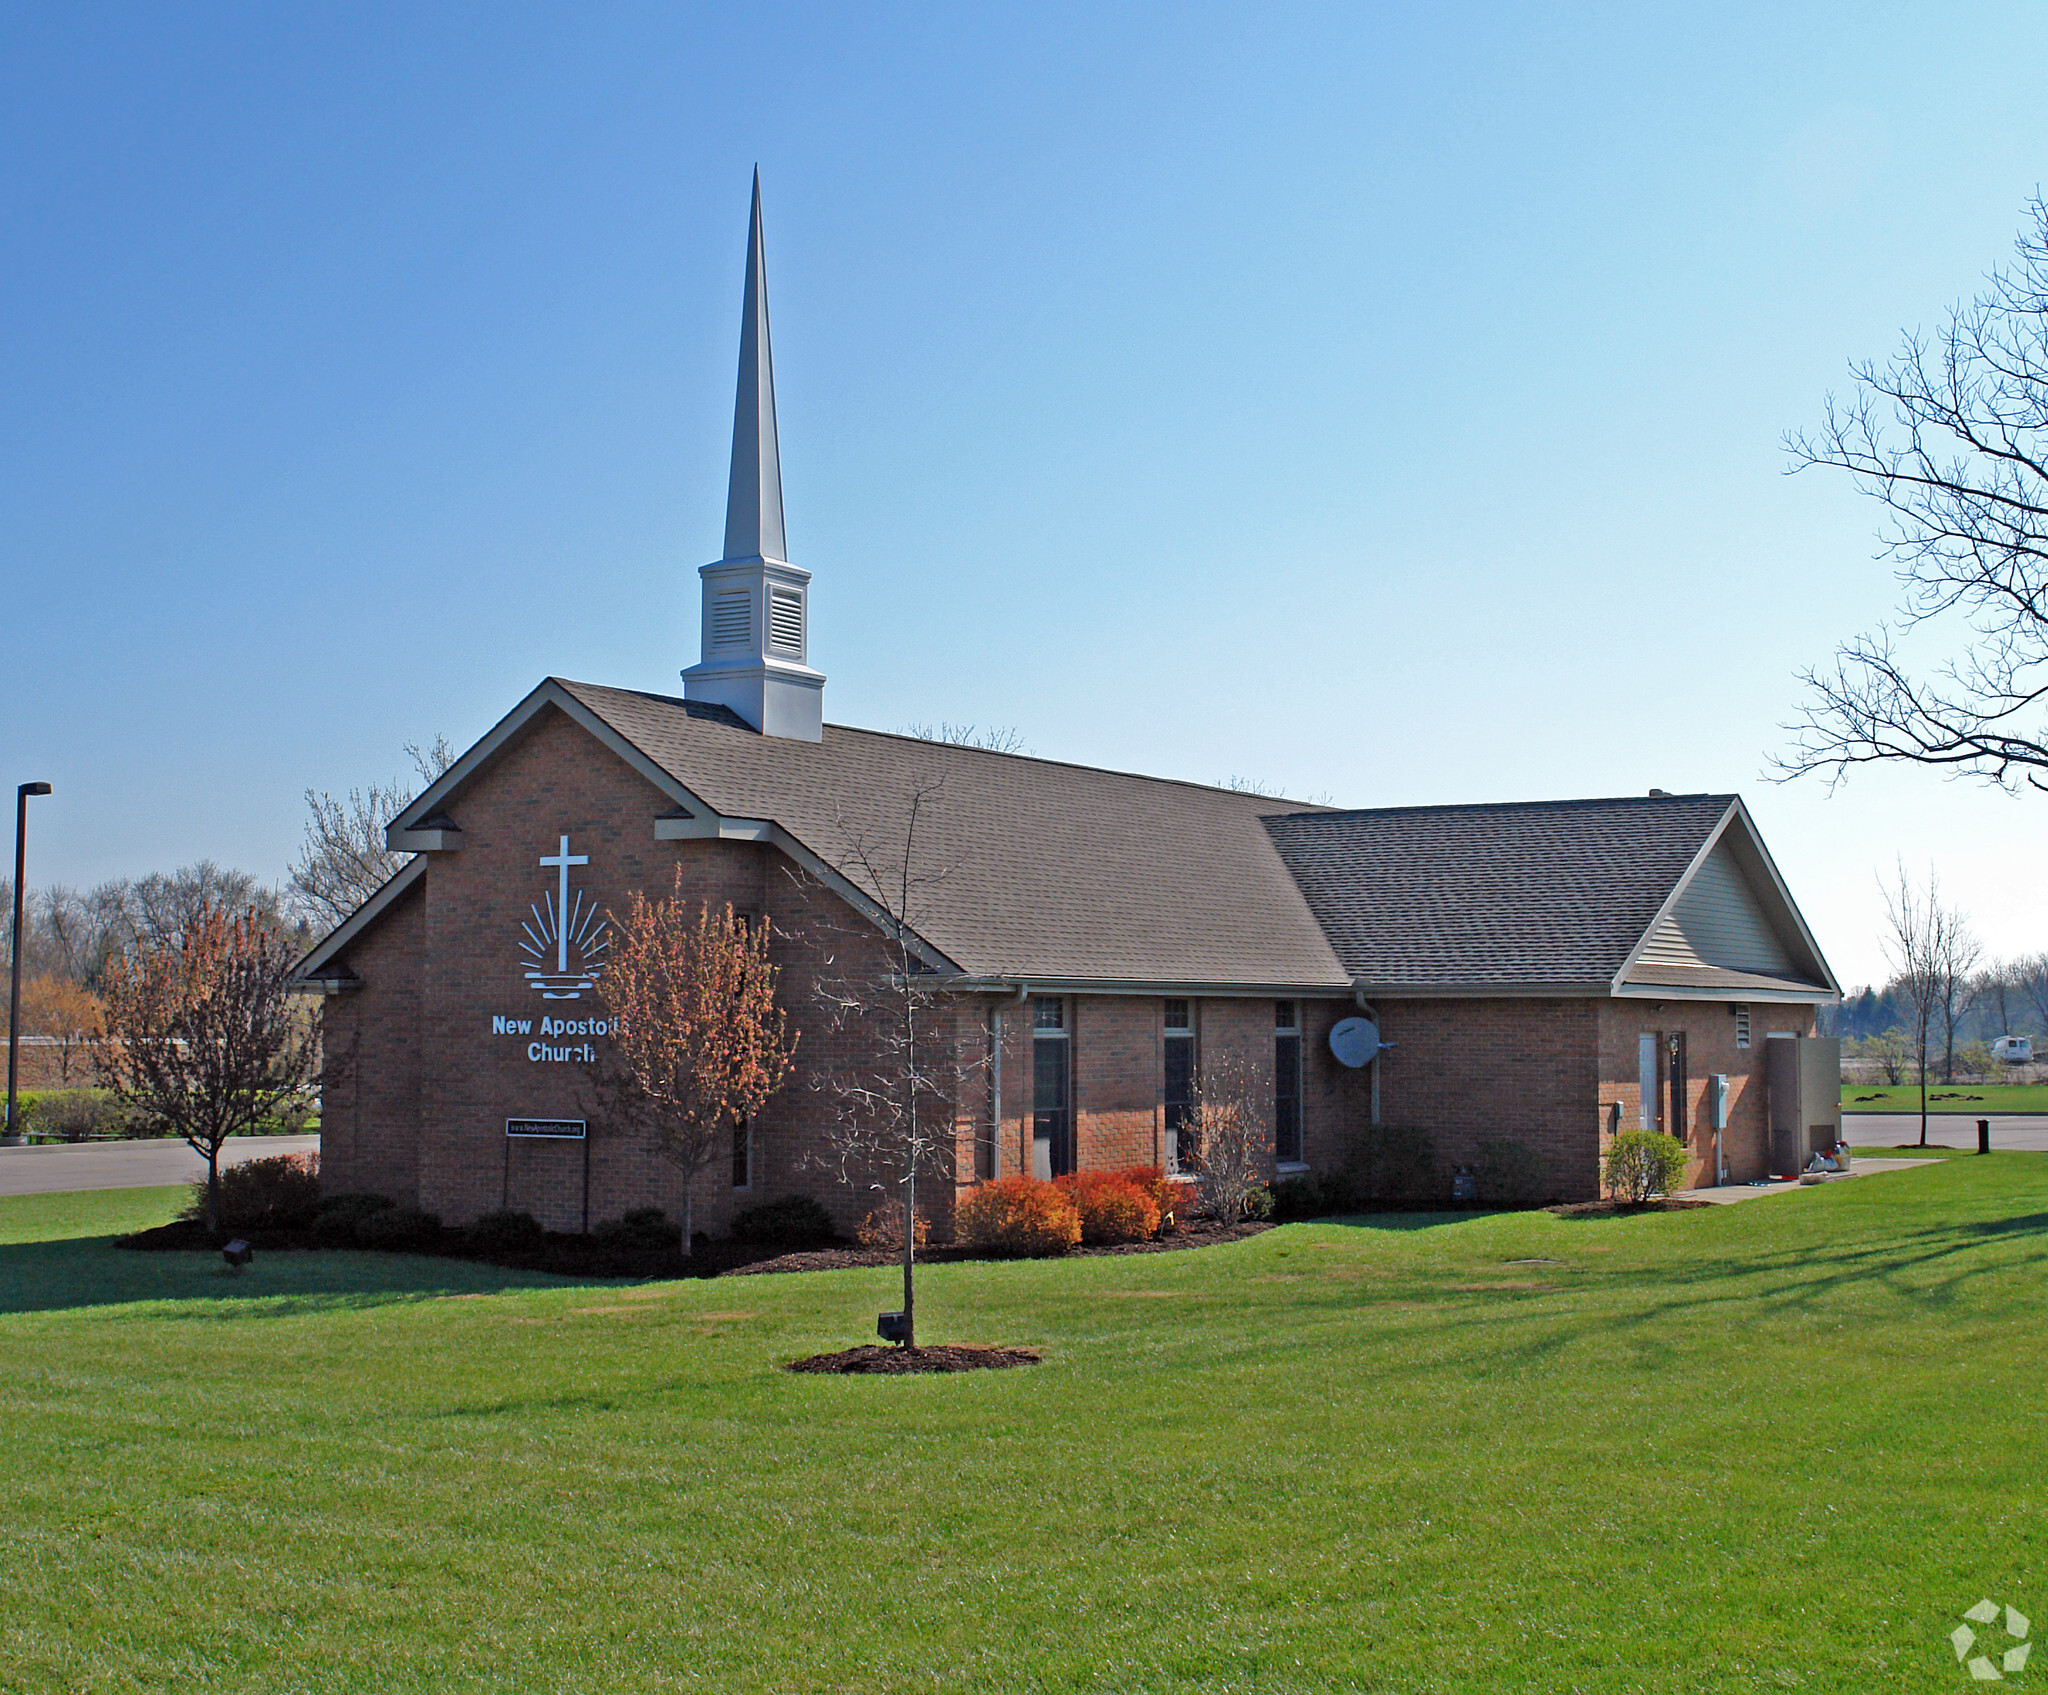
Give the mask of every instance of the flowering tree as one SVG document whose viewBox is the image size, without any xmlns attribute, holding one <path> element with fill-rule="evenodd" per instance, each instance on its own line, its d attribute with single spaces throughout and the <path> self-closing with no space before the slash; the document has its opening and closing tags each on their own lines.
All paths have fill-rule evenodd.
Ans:
<svg viewBox="0 0 2048 1695">
<path fill-rule="evenodd" d="M 113 962 L 106 977 L 104 1071 L 119 1096 L 182 1136 L 208 1163 L 206 1225 L 218 1228 L 219 1153 L 228 1136 L 253 1131 L 306 1086 L 318 1062 L 317 1021 L 296 1014 L 289 985 L 298 950 L 257 905 L 238 911 L 202 900 L 178 931 L 140 943 L 132 953 Z"/>
<path fill-rule="evenodd" d="M 715 913 L 699 901 L 693 917 L 678 865 L 671 897 L 652 901 L 635 891 L 625 918 L 612 917 L 614 941 L 596 992 L 613 1019 L 612 1046 L 594 1067 L 593 1081 L 607 1114 L 647 1134 L 652 1149 L 684 1173 L 683 1245 L 693 1243 L 693 1183 L 729 1136 L 762 1109 L 790 1075 L 797 1041 L 774 997 L 777 968 L 768 961 L 769 925 L 747 925 L 728 904 Z"/>
</svg>

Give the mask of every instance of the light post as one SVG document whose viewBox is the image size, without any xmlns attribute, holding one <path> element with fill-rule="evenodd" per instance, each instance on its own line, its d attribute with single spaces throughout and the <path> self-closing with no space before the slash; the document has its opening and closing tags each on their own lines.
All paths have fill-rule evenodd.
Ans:
<svg viewBox="0 0 2048 1695">
<path fill-rule="evenodd" d="M 50 795 L 53 787 L 45 781 L 18 785 L 11 945 L 11 979 L 9 1013 L 7 1091 L 4 1130 L 0 1130 L 0 1146 L 19 1146 L 23 1139 L 17 1123 L 18 1040 L 21 985 L 21 938 L 24 902 L 26 802 L 30 796 Z"/>
</svg>

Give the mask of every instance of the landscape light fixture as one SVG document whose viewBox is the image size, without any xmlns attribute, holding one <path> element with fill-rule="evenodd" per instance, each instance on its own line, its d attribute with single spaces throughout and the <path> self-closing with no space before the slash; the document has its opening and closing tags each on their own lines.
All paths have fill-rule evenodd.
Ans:
<svg viewBox="0 0 2048 1695">
<path fill-rule="evenodd" d="M 20 783 L 17 790 L 17 820 L 14 867 L 13 914 L 10 949 L 11 977 L 9 1012 L 7 1092 L 4 1126 L 0 1126 L 0 1145 L 17 1146 L 24 1140 L 18 1127 L 17 1108 L 19 1017 L 21 982 L 21 939 L 24 909 L 25 831 L 28 797 L 52 794 L 52 786 L 46 782 Z"/>
<path fill-rule="evenodd" d="M 883 1341 L 901 1346 L 908 1341 L 909 1329 L 904 1312 L 879 1313 L 877 1321 L 877 1334 Z"/>
<path fill-rule="evenodd" d="M 249 1242 L 244 1239 L 237 1238 L 228 1242 L 222 1250 L 224 1260 L 230 1269 L 237 1272 L 253 1260 L 253 1250 Z"/>
</svg>

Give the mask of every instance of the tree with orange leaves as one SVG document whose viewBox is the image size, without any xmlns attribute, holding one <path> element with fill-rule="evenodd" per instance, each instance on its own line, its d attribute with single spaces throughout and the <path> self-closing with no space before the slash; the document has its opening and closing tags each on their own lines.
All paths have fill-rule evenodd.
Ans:
<svg viewBox="0 0 2048 1695">
<path fill-rule="evenodd" d="M 21 1026 L 25 1033 L 53 1043 L 57 1054 L 61 1088 L 70 1088 L 72 1064 L 93 1054 L 104 1035 L 103 1010 L 100 998 L 84 986 L 65 977 L 46 974 L 35 977 L 23 986 Z"/>
<path fill-rule="evenodd" d="M 640 1131 L 684 1176 L 683 1242 L 687 1253 L 694 1239 L 692 1193 L 698 1175 L 781 1087 L 791 1072 L 797 1040 L 775 998 L 776 967 L 768 959 L 769 924 L 742 921 L 728 904 L 717 910 L 686 897 L 679 865 L 671 897 L 652 901 L 636 890 L 625 917 L 613 916 L 613 943 L 596 991 L 612 1018 L 611 1044 L 593 1068 L 592 1077 L 605 1115 Z"/>
<path fill-rule="evenodd" d="M 103 1067 L 118 1096 L 183 1137 L 208 1162 L 208 1230 L 218 1228 L 218 1160 L 226 1138 L 255 1130 L 307 1085 L 318 1062 L 317 1021 L 295 1016 L 289 985 L 298 950 L 256 906 L 237 912 L 203 899 L 180 930 L 146 942 L 111 964 L 106 976 L 105 1021 L 109 1038 Z"/>
</svg>

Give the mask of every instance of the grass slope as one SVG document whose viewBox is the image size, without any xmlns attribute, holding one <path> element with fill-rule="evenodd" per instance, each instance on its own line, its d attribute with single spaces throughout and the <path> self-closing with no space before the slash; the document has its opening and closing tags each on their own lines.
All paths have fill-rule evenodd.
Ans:
<svg viewBox="0 0 2048 1695">
<path fill-rule="evenodd" d="M 777 1368 L 793 1356 L 866 1339 L 890 1276 L 866 1271 L 639 1286 L 581 1286 L 457 1263 L 343 1254 L 269 1256 L 239 1278 L 198 1257 L 121 1255 L 103 1235 L 169 1215 L 172 1190 L 0 1201 L 0 1393 L 6 1407 L 0 1684 L 4 1689 L 469 1690 L 1913 1690 L 1968 1686 L 1945 1637 L 1981 1594 L 2047 1619 L 2040 1325 L 2048 1156 L 2004 1153 L 1786 1193 L 1734 1207 L 1606 1220 L 1451 1216 L 1291 1226 L 1236 1245 L 1180 1255 L 929 1268 L 919 1286 L 928 1339 L 1042 1346 L 1043 1367 L 940 1378 L 799 1378 Z"/>
<path fill-rule="evenodd" d="M 2048 1084 L 1955 1084 L 1929 1087 L 1929 1114 L 1980 1116 L 2016 1113 L 2048 1113 Z M 1868 1086 L 1844 1084 L 1841 1102 L 1844 1112 L 1899 1113 L 1919 1114 L 1920 1106 L 1919 1086 Z"/>
</svg>

